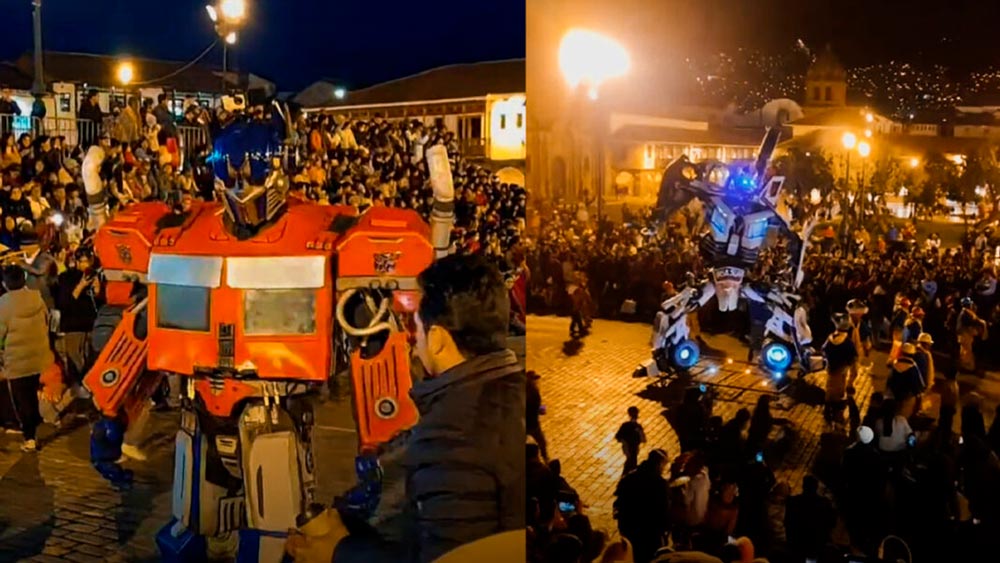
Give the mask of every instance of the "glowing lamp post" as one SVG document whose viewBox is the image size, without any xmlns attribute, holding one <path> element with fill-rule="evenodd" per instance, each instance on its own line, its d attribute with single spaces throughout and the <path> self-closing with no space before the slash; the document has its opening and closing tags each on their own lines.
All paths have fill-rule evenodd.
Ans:
<svg viewBox="0 0 1000 563">
<path fill-rule="evenodd" d="M 206 5 L 206 10 L 215 27 L 216 32 L 223 41 L 222 93 L 225 94 L 226 88 L 226 80 L 228 69 L 228 50 L 230 45 L 236 45 L 238 38 L 238 31 L 245 22 L 247 15 L 247 0 L 219 0 L 215 5 Z"/>
<path fill-rule="evenodd" d="M 859 211 L 859 219 L 863 224 L 864 214 L 864 203 L 867 196 L 864 186 L 865 180 L 865 170 L 867 159 L 871 152 L 871 145 L 865 141 L 858 142 L 857 148 L 858 152 L 862 159 L 862 170 L 860 180 L 858 187 Z"/>
<path fill-rule="evenodd" d="M 134 68 L 132 64 L 127 62 L 123 62 L 117 67 L 116 76 L 118 81 L 122 86 L 126 87 L 134 80 Z"/>
<path fill-rule="evenodd" d="M 582 29 L 570 29 L 563 37 L 560 43 L 558 54 L 558 62 L 560 70 L 570 90 L 577 91 L 582 87 L 591 102 L 597 102 L 601 85 L 610 80 L 624 76 L 629 70 L 631 66 L 629 54 L 622 45 L 613 39 L 593 31 Z M 597 139 L 598 156 L 597 193 L 597 220 L 600 227 L 602 219 L 605 164 L 604 160 L 603 139 Z M 592 132 L 603 132 L 604 126 L 596 127 L 602 115 L 595 107 L 588 110 L 592 117 L 591 124 Z"/>
</svg>

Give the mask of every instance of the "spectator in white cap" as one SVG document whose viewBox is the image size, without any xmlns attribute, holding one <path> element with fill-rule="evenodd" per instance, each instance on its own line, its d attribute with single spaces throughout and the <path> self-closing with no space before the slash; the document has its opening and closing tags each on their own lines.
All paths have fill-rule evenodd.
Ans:
<svg viewBox="0 0 1000 563">
<path fill-rule="evenodd" d="M 929 391 L 933 388 L 935 376 L 934 362 L 931 349 L 934 342 L 932 337 L 929 333 L 921 332 L 917 339 L 916 352 L 913 358 L 916 365 L 924 379 L 925 386 L 924 391 Z"/>
</svg>

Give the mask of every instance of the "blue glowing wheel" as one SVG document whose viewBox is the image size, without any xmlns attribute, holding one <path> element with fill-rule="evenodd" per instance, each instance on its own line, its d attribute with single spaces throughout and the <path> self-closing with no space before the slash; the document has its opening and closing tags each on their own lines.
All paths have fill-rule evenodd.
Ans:
<svg viewBox="0 0 1000 563">
<path fill-rule="evenodd" d="M 782 342 L 774 341 L 770 341 L 765 344 L 762 349 L 761 354 L 762 363 L 766 369 L 774 373 L 783 373 L 791 366 L 794 357 L 791 350 L 788 345 Z"/>
<path fill-rule="evenodd" d="M 700 355 L 700 350 L 697 343 L 689 339 L 683 339 L 673 347 L 671 355 L 672 360 L 675 366 L 684 370 L 689 369 L 695 365 L 699 359 Z"/>
</svg>

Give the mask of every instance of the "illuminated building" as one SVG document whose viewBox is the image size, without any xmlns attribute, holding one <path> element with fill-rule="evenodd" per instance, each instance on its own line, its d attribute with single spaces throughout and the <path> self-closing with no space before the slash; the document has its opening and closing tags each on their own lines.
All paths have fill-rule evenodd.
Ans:
<svg viewBox="0 0 1000 563">
<path fill-rule="evenodd" d="M 325 81 L 316 82 L 298 94 L 293 100 L 308 111 L 368 120 L 378 116 L 387 120 L 418 120 L 427 125 L 442 125 L 456 134 L 462 153 L 467 158 L 491 161 L 500 169 L 500 177 L 523 184 L 527 120 L 524 76 L 525 60 L 508 60 L 470 64 L 449 65 L 362 89 L 348 91 L 341 96 L 335 95 L 341 86 Z"/>
</svg>

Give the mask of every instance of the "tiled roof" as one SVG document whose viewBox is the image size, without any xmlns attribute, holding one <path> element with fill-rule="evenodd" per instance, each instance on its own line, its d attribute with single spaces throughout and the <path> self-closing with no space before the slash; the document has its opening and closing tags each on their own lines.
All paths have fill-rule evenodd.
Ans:
<svg viewBox="0 0 1000 563">
<path fill-rule="evenodd" d="M 188 63 L 164 61 L 131 57 L 126 58 L 104 55 L 80 53 L 45 52 L 43 64 L 47 82 L 66 82 L 92 85 L 96 87 L 108 87 L 118 85 L 117 70 L 122 61 L 126 60 L 133 65 L 135 75 L 132 83 L 142 83 L 153 80 L 149 87 L 159 86 L 186 92 L 219 93 L 222 88 L 221 72 L 213 68 L 196 64 L 181 70 Z M 15 63 L 19 70 L 30 78 L 34 75 L 34 67 L 31 52 L 20 57 Z M 230 81 L 236 80 L 236 76 L 230 73 Z M 241 82 L 245 82 L 245 78 L 241 77 Z M 230 87 L 239 86 L 231 83 Z"/>
<path fill-rule="evenodd" d="M 311 107 L 332 107 L 385 104 L 482 97 L 491 94 L 523 93 L 525 89 L 525 59 L 510 60 L 452 65 L 432 69 L 410 76 L 390 81 L 347 93 L 344 99 L 339 100 L 333 97 L 331 88 L 328 100 L 314 102 Z"/>
<path fill-rule="evenodd" d="M 688 143 L 702 145 L 725 145 L 758 146 L 763 138 L 764 129 L 748 128 L 744 129 L 722 128 L 705 130 L 694 130 L 638 125 L 624 126 L 612 135 L 616 140 L 625 141 L 672 143 Z"/>
<path fill-rule="evenodd" d="M 0 88 L 9 88 L 19 90 L 27 90 L 31 88 L 32 84 L 32 77 L 22 72 L 12 63 L 0 62 Z"/>
<path fill-rule="evenodd" d="M 804 117 L 791 123 L 792 126 L 818 126 L 860 128 L 868 127 L 865 117 L 865 113 L 862 108 L 855 106 L 848 106 L 844 107 L 809 111 L 808 110 Z"/>
</svg>

